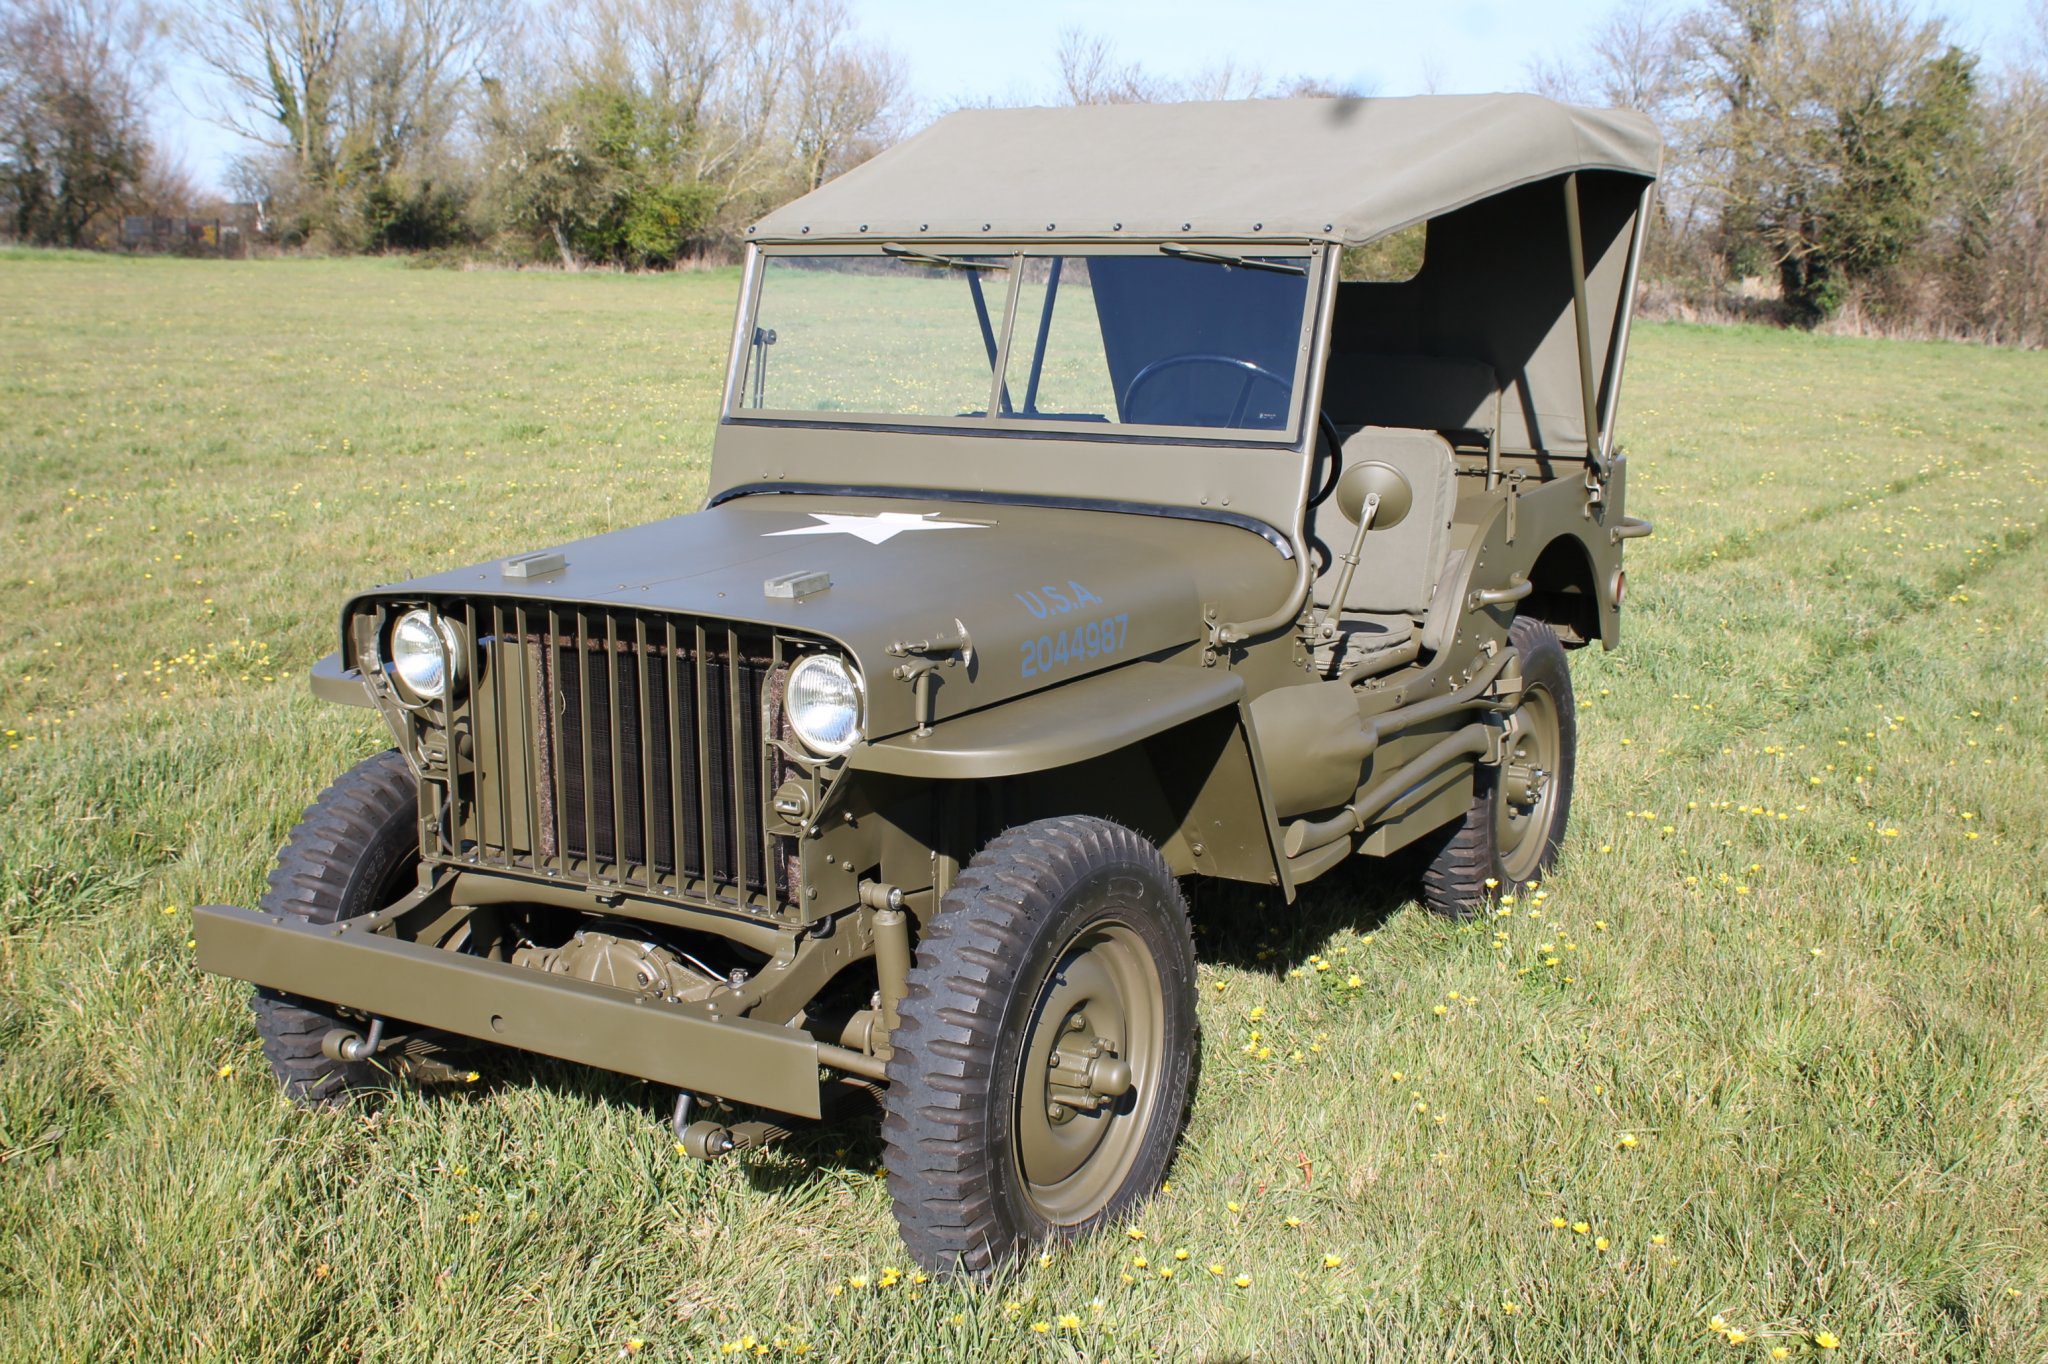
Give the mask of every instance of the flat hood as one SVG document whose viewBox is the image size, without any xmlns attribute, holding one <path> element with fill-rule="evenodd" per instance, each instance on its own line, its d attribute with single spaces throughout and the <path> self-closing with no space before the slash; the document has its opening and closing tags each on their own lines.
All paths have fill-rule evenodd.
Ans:
<svg viewBox="0 0 2048 1364">
<path fill-rule="evenodd" d="M 1293 581 L 1294 565 L 1266 536 L 1245 526 L 1138 512 L 895 497 L 782 493 L 741 496 L 697 513 L 564 544 L 559 570 L 528 578 L 509 576 L 501 560 L 377 589 L 351 599 L 346 615 L 366 603 L 455 596 L 573 603 L 755 623 L 834 641 L 854 658 L 867 684 L 869 738 L 884 738 L 916 724 L 911 686 L 894 677 L 890 644 L 967 632 L 972 662 L 940 669 L 933 692 L 934 717 L 942 719 L 1134 660 L 1182 650 L 1202 638 L 1205 606 L 1227 618 L 1262 614 L 1280 600 Z M 801 597 L 769 596 L 767 582 L 794 574 L 823 574 L 831 585 Z"/>
</svg>

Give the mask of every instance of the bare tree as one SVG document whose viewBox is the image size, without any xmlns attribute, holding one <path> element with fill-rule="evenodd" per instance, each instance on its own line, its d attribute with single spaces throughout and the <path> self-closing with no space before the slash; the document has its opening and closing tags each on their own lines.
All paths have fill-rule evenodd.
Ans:
<svg viewBox="0 0 2048 1364">
<path fill-rule="evenodd" d="M 1123 62 L 1106 36 L 1071 27 L 1062 31 L 1054 56 L 1056 75 L 1052 101 L 1072 105 L 1237 100 L 1275 98 L 1360 98 L 1365 92 L 1350 84 L 1339 85 L 1308 75 L 1273 81 L 1259 68 L 1227 59 L 1180 79 L 1160 76 L 1136 62 Z"/>
<path fill-rule="evenodd" d="M 885 146 L 896 135 L 895 117 L 903 102 L 907 80 L 901 61 L 891 52 L 857 43 L 850 35 L 847 15 L 839 0 L 812 0 L 791 55 L 791 86 L 789 134 L 802 187 L 809 190 Z"/>
<path fill-rule="evenodd" d="M 2038 345 L 2048 341 L 2048 0 L 2034 0 L 2027 29 L 2013 46 L 1986 115 L 1986 144 L 1993 172 L 1987 215 L 1992 226 L 1989 253 L 1991 264 L 1985 322 L 1996 339 L 2012 344 Z"/>
<path fill-rule="evenodd" d="M 1063 29 L 1055 55 L 1059 95 L 1065 103 L 1079 105 L 1154 102 L 1172 97 L 1174 92 L 1164 83 L 1148 75 L 1138 63 L 1122 64 L 1108 38 L 1076 28 Z"/>
<path fill-rule="evenodd" d="M 145 125 L 144 93 L 157 74 L 161 22 L 144 0 L 0 0 L 0 199 L 16 236 L 49 244 L 85 244 L 97 219 L 135 193 L 148 171 L 150 151 Z"/>
<path fill-rule="evenodd" d="M 188 52 L 215 75 L 225 88 L 212 109 L 217 122 L 244 137 L 279 150 L 290 158 L 297 176 L 310 185 L 330 181 L 338 159 L 338 99 L 344 82 L 349 41 L 364 12 L 366 0 L 225 0 L 222 4 L 186 14 L 179 33 Z"/>
<path fill-rule="evenodd" d="M 492 41 L 501 32 L 503 9 L 474 0 L 391 0 L 362 9 L 340 64 L 336 106 L 342 154 L 380 173 L 388 173 L 409 155 L 432 149 L 458 126 L 463 102 L 493 54 Z"/>
<path fill-rule="evenodd" d="M 575 56 L 616 77 L 630 76 L 645 80 L 653 94 L 694 126 L 704 123 L 714 98 L 728 76 L 727 66 L 740 42 L 748 36 L 742 8 L 731 0 L 584 0 L 562 14 Z"/>
</svg>

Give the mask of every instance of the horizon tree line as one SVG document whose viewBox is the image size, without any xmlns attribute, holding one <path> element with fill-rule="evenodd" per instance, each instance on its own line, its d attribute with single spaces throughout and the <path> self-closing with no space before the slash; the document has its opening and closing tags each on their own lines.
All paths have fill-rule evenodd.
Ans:
<svg viewBox="0 0 2048 1364">
<path fill-rule="evenodd" d="M 109 245 L 122 212 L 183 212 L 207 198 L 149 128 L 149 99 L 175 57 L 209 76 L 208 116 L 246 145 L 228 175 L 233 195 L 263 205 L 266 237 L 277 246 L 333 252 L 439 252 L 517 262 L 652 268 L 729 255 L 748 221 L 869 158 L 943 111 L 917 107 L 901 55 L 857 31 L 844 0 L 548 0 L 529 8 L 491 0 L 232 0 L 162 9 L 156 0 L 0 0 L 0 236 L 51 246 Z M 2025 345 L 2048 343 L 2048 0 L 2033 0 L 2029 25 L 1991 61 L 1964 46 L 1947 20 L 1903 0 L 1620 0 L 1569 51 L 1530 63 L 1525 86 L 1558 99 L 1635 108 L 1658 122 L 1670 149 L 1643 276 L 1651 307 L 1662 314 L 1763 316 L 1801 326 L 1843 318 L 1874 327 Z M 1094 103 L 1372 94 L 1225 62 L 1177 79 L 1124 59 L 1104 37 L 1070 28 L 1050 55 L 1047 84 L 974 103 Z M 1411 269 L 1420 238 L 1358 254 Z"/>
</svg>

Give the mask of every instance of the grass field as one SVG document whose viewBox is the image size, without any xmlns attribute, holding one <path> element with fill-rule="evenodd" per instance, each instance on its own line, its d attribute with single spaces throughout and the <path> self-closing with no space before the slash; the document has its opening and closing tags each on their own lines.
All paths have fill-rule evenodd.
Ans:
<svg viewBox="0 0 2048 1364">
<path fill-rule="evenodd" d="M 1632 503 L 1659 531 L 1633 548 L 1625 648 L 1577 655 L 1582 765 L 1568 852 L 1541 895 L 1471 927 L 1435 922 L 1364 872 L 1253 916 L 1203 913 L 1203 1083 L 1171 1187 L 1123 1230 L 1057 1253 L 984 1290 L 916 1281 L 895 1241 L 872 1118 L 806 1136 L 785 1150 L 707 1167 L 677 1155 L 653 1087 L 565 1066 L 484 1055 L 477 1083 L 336 1113 L 293 1112 L 266 1075 L 239 987 L 191 969 L 189 907 L 254 900 L 289 824 L 327 779 L 384 743 L 366 713 L 316 706 L 304 685 L 345 590 L 693 509 L 701 495 L 735 276 L 622 277 L 430 272 L 373 262 L 238 264 L 0 255 L 0 1322 L 0 1358 L 173 1360 L 838 1358 L 1806 1359 L 2038 1361 L 2048 1356 L 2048 727 L 2048 356 L 1738 330 L 1642 328 L 1625 400 Z"/>
</svg>

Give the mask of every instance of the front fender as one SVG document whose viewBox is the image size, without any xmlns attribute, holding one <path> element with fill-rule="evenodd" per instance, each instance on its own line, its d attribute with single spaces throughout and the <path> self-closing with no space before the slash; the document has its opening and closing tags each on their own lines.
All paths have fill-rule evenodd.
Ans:
<svg viewBox="0 0 2048 1364">
<path fill-rule="evenodd" d="M 940 723 L 924 735 L 908 732 L 857 750 L 848 758 L 849 769 L 930 780 L 988 780 L 1064 767 L 1129 746 L 1191 720 L 1237 704 L 1245 692 L 1242 678 L 1226 671 L 1142 661 Z"/>
<path fill-rule="evenodd" d="M 1227 671 L 1142 661 L 938 724 L 927 735 L 903 734 L 855 751 L 847 765 L 855 772 L 943 782 L 983 782 L 1016 779 L 1045 813 L 1091 813 L 1119 819 L 1155 839 L 1177 874 L 1194 873 L 1279 887 L 1291 899 L 1294 881 L 1280 852 L 1279 832 L 1240 677 Z M 1157 806 L 1148 805 L 1139 788 L 1159 793 Z"/>
</svg>

